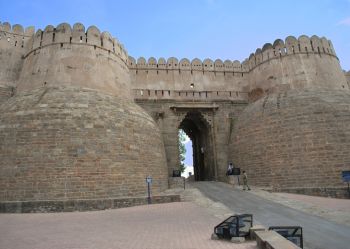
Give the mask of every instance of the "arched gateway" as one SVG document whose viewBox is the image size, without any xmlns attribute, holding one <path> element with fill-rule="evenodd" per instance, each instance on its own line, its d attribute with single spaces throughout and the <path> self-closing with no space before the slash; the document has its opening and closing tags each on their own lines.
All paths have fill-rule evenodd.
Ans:
<svg viewBox="0 0 350 249">
<path fill-rule="evenodd" d="M 192 141 L 193 151 L 193 155 L 194 177 L 196 181 L 213 180 L 225 181 L 225 175 L 227 164 L 229 160 L 229 148 L 230 138 L 232 134 L 235 118 L 243 109 L 247 105 L 246 101 L 242 100 L 235 94 L 230 98 L 224 99 L 220 99 L 220 95 L 207 95 L 207 98 L 200 98 L 199 92 L 193 90 L 191 91 L 184 91 L 180 95 L 174 91 L 169 91 L 170 93 L 166 99 L 160 94 L 156 96 L 149 96 L 147 94 L 135 99 L 137 104 L 141 105 L 155 120 L 159 127 L 162 133 L 166 155 L 168 168 L 168 173 L 171 177 L 174 169 L 178 169 L 180 164 L 179 158 L 178 141 L 178 130 L 182 128 Z M 187 98 L 181 98 L 182 96 L 186 97 L 187 94 Z M 226 95 L 229 96 L 229 91 Z"/>
<path fill-rule="evenodd" d="M 199 181 L 206 180 L 215 180 L 217 177 L 217 168 L 215 154 L 215 146 L 213 146 L 213 132 L 211 119 L 209 122 L 203 117 L 202 113 L 198 110 L 189 110 L 186 114 L 180 124 L 179 128 L 185 131 L 185 132 L 192 142 L 193 150 L 193 156 L 194 178 Z"/>
</svg>

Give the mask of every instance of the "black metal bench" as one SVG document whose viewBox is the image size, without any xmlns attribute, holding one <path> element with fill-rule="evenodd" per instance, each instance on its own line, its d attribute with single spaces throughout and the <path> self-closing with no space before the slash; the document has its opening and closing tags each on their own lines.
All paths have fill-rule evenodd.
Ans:
<svg viewBox="0 0 350 249">
<path fill-rule="evenodd" d="M 303 248 L 303 234 L 302 227 L 298 226 L 272 226 L 268 228 L 270 229 L 268 230 L 272 230 L 276 232 L 285 238 L 301 248 Z"/>
<path fill-rule="evenodd" d="M 240 214 L 242 215 L 237 215 L 231 216 L 219 224 L 214 228 L 214 233 L 220 238 L 226 239 L 230 239 L 233 237 L 245 237 L 249 236 L 250 232 L 250 229 L 253 225 L 253 218 L 252 214 Z"/>
</svg>

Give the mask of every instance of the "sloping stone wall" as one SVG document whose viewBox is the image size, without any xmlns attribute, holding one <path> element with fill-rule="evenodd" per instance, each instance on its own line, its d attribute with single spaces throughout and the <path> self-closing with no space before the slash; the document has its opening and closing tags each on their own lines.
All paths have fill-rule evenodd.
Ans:
<svg viewBox="0 0 350 249">
<path fill-rule="evenodd" d="M 349 170 L 350 158 L 350 92 L 332 90 L 334 91 L 299 91 L 293 90 L 284 93 L 269 95 L 247 107 L 239 117 L 235 125 L 231 151 L 231 157 L 240 165 L 242 170 L 246 170 L 250 180 L 250 184 L 278 189 L 339 188 L 345 187 L 341 177 L 341 170 Z"/>
<path fill-rule="evenodd" d="M 156 194 L 168 188 L 168 178 L 163 144 L 159 131 L 151 117 L 137 105 L 130 101 L 122 100 L 113 96 L 87 89 L 67 87 L 55 88 L 44 87 L 35 90 L 16 95 L 0 106 L 0 201 L 54 200 L 84 199 L 99 198 L 113 198 L 127 196 L 145 196 L 147 192 L 145 178 L 149 175 L 153 177 L 153 192 Z"/>
</svg>

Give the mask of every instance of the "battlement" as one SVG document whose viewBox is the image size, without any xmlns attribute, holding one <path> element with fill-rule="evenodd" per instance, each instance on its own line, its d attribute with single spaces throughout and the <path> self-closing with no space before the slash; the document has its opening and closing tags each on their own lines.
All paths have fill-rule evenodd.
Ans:
<svg viewBox="0 0 350 249">
<path fill-rule="evenodd" d="M 24 28 L 17 24 L 12 26 L 8 23 L 0 23 L 0 40 L 1 48 L 4 52 L 1 60 L 3 69 L 0 73 L 0 84 L 13 86 L 18 83 L 28 89 L 36 82 L 46 85 L 54 82 L 58 73 L 62 74 L 65 84 L 71 84 L 78 74 L 72 78 L 73 71 L 85 72 L 87 68 L 85 64 L 88 56 L 92 67 L 95 59 L 108 61 L 112 66 L 98 66 L 101 72 L 109 70 L 110 74 L 105 81 L 105 86 L 109 85 L 109 81 L 113 81 L 118 78 L 116 67 L 126 71 L 123 79 L 125 83 L 130 75 L 133 89 L 140 89 L 182 91 L 216 92 L 224 89 L 229 92 L 249 92 L 258 90 L 265 92 L 275 89 L 289 89 L 309 87 L 329 88 L 349 88 L 347 82 L 349 77 L 341 71 L 338 59 L 331 41 L 324 37 L 315 36 L 310 37 L 303 35 L 299 37 L 289 36 L 284 40 L 278 39 L 259 48 L 242 62 L 235 60 L 208 59 L 201 60 L 197 58 L 190 60 L 186 58 L 179 59 L 174 57 L 157 59 L 153 57 L 146 59 L 142 57 L 136 59 L 128 55 L 123 45 L 108 32 L 101 32 L 96 26 L 91 26 L 86 29 L 83 24 L 77 23 L 72 26 L 66 23 L 59 24 L 55 27 L 50 25 L 36 31 L 33 27 Z M 96 82 L 100 81 L 94 71 L 90 75 Z M 36 60 L 27 58 L 32 56 L 41 58 Z M 21 66 L 26 59 L 29 65 Z M 67 57 L 65 62 L 61 61 L 62 57 Z M 76 59 L 72 61 L 68 57 Z"/>
<path fill-rule="evenodd" d="M 41 48 L 49 46 L 59 44 L 62 48 L 64 44 L 85 45 L 92 46 L 96 49 L 97 48 L 107 51 L 119 57 L 125 63 L 127 63 L 127 59 L 128 57 L 127 52 L 124 47 L 117 39 L 112 37 L 110 33 L 106 32 L 101 33 L 99 29 L 94 26 L 90 26 L 85 32 L 85 28 L 83 24 L 79 23 L 74 24 L 72 28 L 68 23 L 63 23 L 55 27 L 51 25 L 46 26 L 44 30 L 39 29 L 36 32 L 33 39 L 33 43 L 29 52 L 25 55 L 27 56 L 32 53 Z"/>
<path fill-rule="evenodd" d="M 163 58 L 159 58 L 158 61 L 154 57 L 150 57 L 147 61 L 144 57 L 139 57 L 137 60 L 129 55 L 128 63 L 129 69 L 138 70 L 169 70 L 192 71 L 203 71 L 237 73 L 246 73 L 252 70 L 257 66 L 262 63 L 285 56 L 297 54 L 317 54 L 321 56 L 322 54 L 337 57 L 331 41 L 326 39 L 325 37 L 320 38 L 315 35 L 310 38 L 306 35 L 302 35 L 298 39 L 293 36 L 288 36 L 284 41 L 280 39 L 275 40 L 273 44 L 267 43 L 261 48 L 256 49 L 255 53 L 250 54 L 250 56 L 242 62 L 235 60 L 234 61 L 217 59 L 214 61 L 210 59 L 206 59 L 202 62 L 200 59 L 196 58 L 191 61 L 186 58 L 178 59 L 174 57 L 171 57 L 166 60 Z"/>
<path fill-rule="evenodd" d="M 286 56 L 298 54 L 305 54 L 310 55 L 312 54 L 321 56 L 324 55 L 332 56 L 338 59 L 332 44 L 330 40 L 328 40 L 324 37 L 320 38 L 315 35 L 310 38 L 305 35 L 301 35 L 298 39 L 293 36 L 288 36 L 284 41 L 280 39 L 276 39 L 273 44 L 267 43 L 261 48 L 256 49 L 255 53 L 251 53 L 249 57 L 243 63 L 247 65 L 249 71 L 252 70 L 259 65 L 268 61 L 272 59 L 277 59 Z"/>
<path fill-rule="evenodd" d="M 170 70 L 191 71 L 224 72 L 228 72 L 232 73 L 235 72 L 240 73 L 244 73 L 248 71 L 247 65 L 242 64 L 237 60 L 233 61 L 227 60 L 223 61 L 219 59 L 213 61 L 207 58 L 202 62 L 200 59 L 196 58 L 191 61 L 189 59 L 185 58 L 179 60 L 175 57 L 171 57 L 166 60 L 163 58 L 159 58 L 158 61 L 153 57 L 152 57 L 147 60 L 143 57 L 138 58 L 137 61 L 133 57 L 129 56 L 128 65 L 129 69 L 140 70 Z"/>
<path fill-rule="evenodd" d="M 34 33 L 34 27 L 29 27 L 25 29 L 20 25 L 17 24 L 12 26 L 6 22 L 4 23 L 0 23 L 0 81 L 0 85 L 14 87 L 15 83 L 18 79 L 23 62 L 22 58 L 26 51 L 29 42 L 32 38 Z"/>
<path fill-rule="evenodd" d="M 11 24 L 7 22 L 1 23 L 0 21 L 0 42 L 4 41 L 10 45 L 16 47 L 23 48 L 25 47 L 25 43 L 33 36 L 34 32 L 34 27 L 28 27 L 24 29 L 22 25 L 16 24 L 12 26 L 11 25 Z"/>
</svg>

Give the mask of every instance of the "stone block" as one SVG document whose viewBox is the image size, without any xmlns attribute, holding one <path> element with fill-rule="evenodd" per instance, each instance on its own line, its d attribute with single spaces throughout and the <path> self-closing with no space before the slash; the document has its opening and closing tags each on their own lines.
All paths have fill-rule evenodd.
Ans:
<svg viewBox="0 0 350 249">
<path fill-rule="evenodd" d="M 250 228 L 250 239 L 252 240 L 256 240 L 256 232 L 259 231 L 266 231 L 266 228 L 264 226 L 260 225 L 256 225 Z"/>
<path fill-rule="evenodd" d="M 243 243 L 245 242 L 245 237 L 232 237 L 231 240 L 232 243 L 238 243 L 236 244 Z"/>
</svg>

